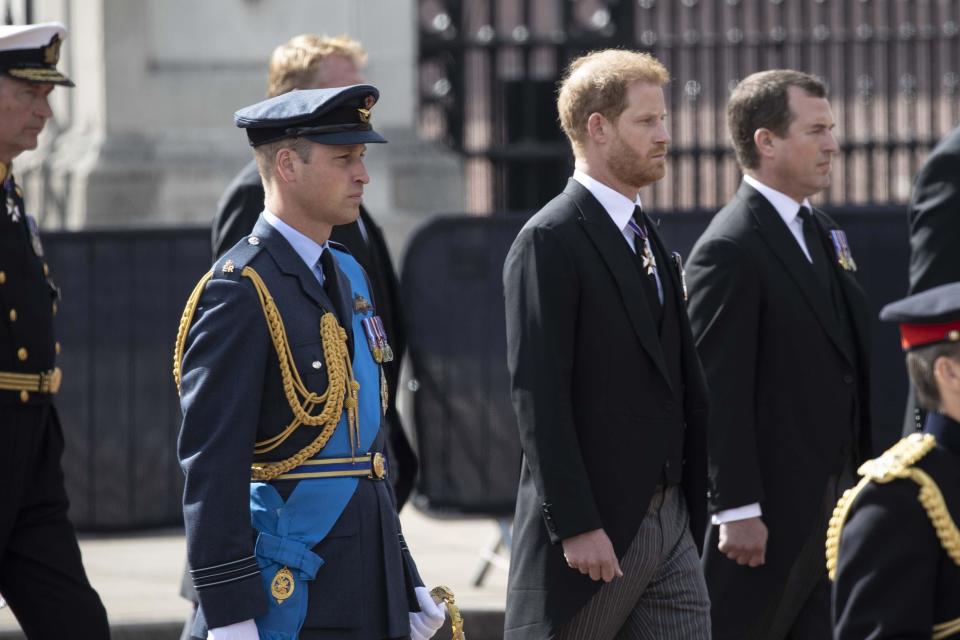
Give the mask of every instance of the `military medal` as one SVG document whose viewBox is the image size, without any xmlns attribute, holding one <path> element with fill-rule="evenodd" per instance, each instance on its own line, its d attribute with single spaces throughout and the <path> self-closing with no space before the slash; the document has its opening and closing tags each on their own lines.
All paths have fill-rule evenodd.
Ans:
<svg viewBox="0 0 960 640">
<path fill-rule="evenodd" d="M 394 354 L 388 341 L 386 331 L 380 316 L 374 316 L 373 318 L 377 332 L 379 345 L 380 345 L 383 355 L 383 362 L 390 362 L 394 360 Z"/>
<path fill-rule="evenodd" d="M 292 595 L 295 589 L 295 579 L 288 567 L 284 566 L 276 573 L 271 583 L 271 594 L 277 601 L 277 605 L 281 604 Z"/>
<path fill-rule="evenodd" d="M 628 223 L 629 228 L 632 230 L 638 240 L 642 241 L 642 248 L 641 253 L 642 261 L 642 265 L 647 275 L 652 277 L 656 272 L 657 268 L 656 259 L 652 252 L 648 234 L 646 228 L 641 226 L 632 218 Z"/>
<path fill-rule="evenodd" d="M 383 361 L 383 355 L 373 322 L 373 317 L 361 318 L 361 325 L 363 328 L 373 359 L 380 365 Z"/>
<path fill-rule="evenodd" d="M 683 299 L 686 303 L 688 299 L 688 292 L 684 268 L 681 254 L 677 252 L 672 252 L 671 255 L 678 273 L 680 279 L 682 290 Z"/>
<path fill-rule="evenodd" d="M 373 311 L 373 308 L 369 301 L 363 296 L 359 294 L 354 294 L 353 304 L 354 312 L 360 314 L 366 314 Z"/>
<path fill-rule="evenodd" d="M 34 216 L 26 216 L 27 224 L 30 233 L 32 246 L 34 251 L 37 256 L 42 258 L 44 255 L 43 248 L 40 239 L 39 228 Z"/>
<path fill-rule="evenodd" d="M 856 263 L 854 259 L 846 236 L 844 230 L 834 229 L 830 231 L 830 236 L 834 247 L 838 262 L 844 270 L 856 272 L 857 268 Z"/>
<path fill-rule="evenodd" d="M 6 180 L 3 185 L 6 197 L 5 200 L 7 214 L 9 215 L 13 222 L 17 222 L 21 219 L 22 213 L 14 195 L 15 193 L 15 188 L 12 182 L 12 177 Z"/>
</svg>

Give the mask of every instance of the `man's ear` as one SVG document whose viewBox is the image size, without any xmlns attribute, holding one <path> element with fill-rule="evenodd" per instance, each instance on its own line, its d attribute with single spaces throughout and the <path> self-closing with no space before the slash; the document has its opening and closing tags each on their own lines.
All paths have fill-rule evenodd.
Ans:
<svg viewBox="0 0 960 640">
<path fill-rule="evenodd" d="M 597 143 L 603 144 L 609 136 L 612 125 L 608 119 L 598 112 L 593 112 L 588 118 L 586 125 L 586 130 L 588 137 Z"/>
<path fill-rule="evenodd" d="M 933 371 L 936 382 L 941 389 L 955 395 L 960 396 L 960 362 L 957 361 L 947 356 L 942 356 L 937 358 L 933 365 Z"/>
<path fill-rule="evenodd" d="M 759 155 L 765 157 L 771 157 L 774 152 L 774 142 L 775 134 L 770 130 L 766 128 L 760 128 L 754 131 L 753 139 Z"/>
<path fill-rule="evenodd" d="M 274 158 L 274 172 L 277 177 L 287 183 L 296 181 L 298 174 L 298 159 L 294 150 L 289 148 L 280 148 L 277 152 Z"/>
</svg>

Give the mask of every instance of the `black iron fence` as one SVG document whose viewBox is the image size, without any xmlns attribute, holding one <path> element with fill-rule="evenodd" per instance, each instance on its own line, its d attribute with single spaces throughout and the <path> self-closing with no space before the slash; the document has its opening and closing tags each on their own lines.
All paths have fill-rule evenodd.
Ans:
<svg viewBox="0 0 960 640">
<path fill-rule="evenodd" d="M 182 477 L 175 455 L 180 412 L 171 372 L 173 343 L 183 304 L 196 281 L 209 267 L 209 234 L 205 228 L 157 231 L 50 233 L 45 239 L 51 270 L 65 294 L 57 318 L 64 382 L 57 400 L 67 444 L 63 463 L 74 521 L 82 529 L 123 529 L 180 524 Z M 420 230 L 410 242 L 402 270 L 402 288 L 409 319 L 409 346 L 418 390 L 411 396 L 410 408 L 422 462 L 418 504 L 432 511 L 500 515 L 512 513 L 520 456 L 505 360 L 505 333 L 501 273 L 505 254 L 523 221 L 524 216 L 461 216 L 439 219 Z M 902 207 L 834 210 L 849 236 L 861 271 L 857 274 L 871 299 L 873 317 L 883 304 L 902 295 L 906 288 L 907 241 Z M 902 423 L 906 381 L 894 327 L 875 322 L 872 340 L 876 442 L 887 445 L 897 437 Z M 709 220 L 707 214 L 663 214 L 661 233 L 670 246 L 686 254 Z"/>
<path fill-rule="evenodd" d="M 924 156 L 943 134 L 960 122 L 960 0 L 419 0 L 420 128 L 424 135 L 443 141 L 466 156 L 471 213 L 536 209 L 560 190 L 571 169 L 568 148 L 557 123 L 555 84 L 567 63 L 582 52 L 620 46 L 649 51 L 665 63 L 674 78 L 667 91 L 673 147 L 668 177 L 650 189 L 649 204 L 662 210 L 719 208 L 734 192 L 740 176 L 725 132 L 724 109 L 730 89 L 745 75 L 768 68 L 789 67 L 815 73 L 827 83 L 842 145 L 831 186 L 820 202 L 833 205 L 902 203 L 907 199 L 912 177 Z"/>
</svg>

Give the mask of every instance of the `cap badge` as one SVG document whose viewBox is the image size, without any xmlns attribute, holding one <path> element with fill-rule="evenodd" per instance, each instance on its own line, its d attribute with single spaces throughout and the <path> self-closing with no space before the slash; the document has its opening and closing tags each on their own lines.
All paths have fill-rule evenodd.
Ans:
<svg viewBox="0 0 960 640">
<path fill-rule="evenodd" d="M 370 113 L 371 113 L 369 109 L 361 108 L 357 109 L 359 116 L 362 123 L 369 123 L 370 117 Z"/>
<path fill-rule="evenodd" d="M 45 64 L 50 65 L 55 65 L 59 62 L 61 41 L 58 35 L 54 35 L 50 42 L 43 50 L 43 55 Z"/>
</svg>

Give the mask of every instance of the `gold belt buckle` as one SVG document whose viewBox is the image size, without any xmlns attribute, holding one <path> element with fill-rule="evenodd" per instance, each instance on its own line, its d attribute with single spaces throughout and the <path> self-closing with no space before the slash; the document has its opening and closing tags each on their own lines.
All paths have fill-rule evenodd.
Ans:
<svg viewBox="0 0 960 640">
<path fill-rule="evenodd" d="M 54 395 L 58 393 L 62 380 L 62 372 L 58 366 L 53 369 L 39 374 L 40 379 L 39 384 L 39 392 L 41 393 Z"/>
<path fill-rule="evenodd" d="M 381 480 L 386 477 L 386 458 L 382 453 L 378 452 L 373 454 L 371 461 L 371 473 L 370 477 Z"/>
</svg>

